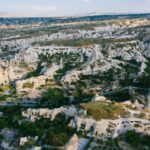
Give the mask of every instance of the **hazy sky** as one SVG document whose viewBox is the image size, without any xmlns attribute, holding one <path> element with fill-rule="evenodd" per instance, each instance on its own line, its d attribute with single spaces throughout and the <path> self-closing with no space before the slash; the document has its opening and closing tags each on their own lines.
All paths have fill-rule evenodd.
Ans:
<svg viewBox="0 0 150 150">
<path fill-rule="evenodd" d="M 133 13 L 142 12 L 140 13 L 150 12 L 150 0 L 0 0 L 0 14 L 5 14 L 21 16 L 68 16 L 81 14 L 85 14 L 94 12 L 101 13 Z"/>
</svg>

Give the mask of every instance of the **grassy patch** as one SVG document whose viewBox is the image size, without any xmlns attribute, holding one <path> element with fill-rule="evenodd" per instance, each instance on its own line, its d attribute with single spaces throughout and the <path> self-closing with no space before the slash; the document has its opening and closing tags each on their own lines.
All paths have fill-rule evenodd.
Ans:
<svg viewBox="0 0 150 150">
<path fill-rule="evenodd" d="M 60 46 L 71 46 L 80 47 L 84 47 L 89 46 L 95 44 L 100 44 L 105 47 L 107 45 L 111 43 L 113 44 L 117 42 L 126 42 L 130 39 L 107 39 L 93 38 L 95 39 L 89 38 L 80 38 L 76 39 L 62 40 L 60 40 L 56 39 L 58 40 L 48 41 L 44 43 L 40 43 L 43 45 L 50 45 L 54 44 Z"/>
<path fill-rule="evenodd" d="M 4 84 L 4 85 L 0 87 L 0 95 L 9 90 L 10 88 L 10 86 L 6 84 Z"/>
<path fill-rule="evenodd" d="M 88 103 L 84 103 L 80 104 L 81 108 L 85 109 L 86 111 L 87 109 L 88 114 L 94 118 L 95 120 L 108 119 L 117 119 L 119 115 L 120 116 L 124 116 L 128 114 L 129 113 L 125 111 L 122 106 L 114 103 L 100 102 L 90 102 Z"/>
<path fill-rule="evenodd" d="M 28 64 L 26 62 L 22 61 L 19 63 L 19 67 L 23 68 L 27 68 L 28 66 Z"/>
<path fill-rule="evenodd" d="M 23 88 L 31 88 L 31 90 L 34 86 L 34 83 L 27 82 L 23 84 Z"/>
</svg>

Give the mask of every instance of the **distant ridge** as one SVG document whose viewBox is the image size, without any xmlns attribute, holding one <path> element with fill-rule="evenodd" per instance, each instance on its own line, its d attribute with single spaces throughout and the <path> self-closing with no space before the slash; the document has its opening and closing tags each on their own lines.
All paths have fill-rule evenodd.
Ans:
<svg viewBox="0 0 150 150">
<path fill-rule="evenodd" d="M 47 24 L 48 23 L 60 23 L 69 22 L 86 21 L 94 21 L 105 20 L 118 19 L 122 18 L 126 19 L 141 18 L 145 18 L 150 19 L 150 13 L 145 13 L 143 14 L 107 14 L 99 15 L 94 14 L 81 16 L 59 17 L 19 17 L 12 17 L 14 18 L 8 17 L 1 17 L 1 14 L 0 17 L 0 25 L 11 25 L 22 24 L 39 23 Z M 3 15 L 5 15 L 4 13 Z"/>
<path fill-rule="evenodd" d="M 77 14 L 70 16 L 28 16 L 24 15 L 21 13 L 14 13 L 4 12 L 0 12 L 0 18 L 62 18 L 77 17 L 92 16 L 96 16 L 111 15 L 127 15 L 142 14 L 150 14 L 150 12 L 147 12 L 143 13 L 145 12 L 140 13 L 140 12 L 135 13 L 131 12 L 110 12 L 106 13 L 94 12 L 95 11 L 87 13 L 81 14 Z"/>
</svg>

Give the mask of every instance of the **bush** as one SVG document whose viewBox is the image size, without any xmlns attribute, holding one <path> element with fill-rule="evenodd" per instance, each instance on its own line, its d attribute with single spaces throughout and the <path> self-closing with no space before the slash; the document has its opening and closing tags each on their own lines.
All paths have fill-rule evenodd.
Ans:
<svg viewBox="0 0 150 150">
<path fill-rule="evenodd" d="M 23 68 L 27 68 L 28 66 L 28 64 L 26 62 L 22 61 L 19 63 L 19 67 Z"/>
<path fill-rule="evenodd" d="M 21 107 L 17 106 L 12 106 L 14 107 L 5 107 L 1 109 L 3 110 L 1 110 L 3 113 L 4 114 L 3 117 L 0 118 L 0 129 L 7 128 L 11 128 L 15 127 L 13 128 L 18 128 L 18 120 L 22 117 L 21 114 Z M 14 115 L 9 115 L 12 114 Z"/>
<path fill-rule="evenodd" d="M 150 142 L 149 144 L 150 139 L 150 136 L 146 135 L 143 135 L 139 133 L 137 133 L 134 131 L 127 131 L 125 135 L 125 139 L 127 143 L 128 143 L 134 147 L 136 148 L 137 146 L 137 148 L 141 147 L 142 149 L 142 145 L 145 146 L 146 146 L 150 147 Z"/>
<path fill-rule="evenodd" d="M 44 143 L 56 146 L 62 146 L 68 142 L 71 137 L 74 133 L 75 132 L 74 129 L 73 129 L 69 127 L 68 126 L 69 120 L 66 120 L 65 115 L 63 114 L 58 114 L 53 122 L 50 126 L 46 136 L 44 139 Z"/>
<path fill-rule="evenodd" d="M 51 107 L 57 107 L 67 104 L 68 100 L 64 95 L 64 91 L 62 89 L 56 88 L 55 89 L 50 88 L 47 92 L 43 94 L 43 96 L 41 100 L 41 105 L 46 104 L 50 106 Z"/>
<path fill-rule="evenodd" d="M 37 70 L 34 70 L 28 73 L 26 77 L 26 78 L 35 77 L 39 76 L 40 73 L 42 68 L 40 63 L 38 63 L 38 65 L 36 69 Z"/>
</svg>

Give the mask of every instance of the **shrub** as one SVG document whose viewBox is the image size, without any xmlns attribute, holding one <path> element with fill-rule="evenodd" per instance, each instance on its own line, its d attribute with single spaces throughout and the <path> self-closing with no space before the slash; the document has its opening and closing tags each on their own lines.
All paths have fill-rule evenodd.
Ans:
<svg viewBox="0 0 150 150">
<path fill-rule="evenodd" d="M 42 104 L 47 104 L 52 107 L 57 107 L 61 106 L 65 104 L 67 104 L 67 100 L 68 100 L 64 95 L 64 91 L 62 89 L 56 88 L 55 89 L 50 88 L 47 92 L 43 94 L 43 96 L 41 100 L 41 104 L 44 105 Z"/>
<path fill-rule="evenodd" d="M 28 64 L 26 62 L 22 61 L 19 63 L 19 67 L 23 68 L 27 68 L 28 66 Z"/>
<path fill-rule="evenodd" d="M 136 147 L 140 142 L 141 139 L 139 138 L 141 138 L 138 133 L 137 133 L 134 131 L 127 131 L 127 133 L 125 135 L 125 139 L 130 145 L 131 143 L 131 145 Z"/>
<path fill-rule="evenodd" d="M 27 78 L 39 76 L 40 73 L 42 68 L 40 63 L 38 63 L 38 65 L 36 69 L 37 70 L 34 70 L 28 73 L 26 77 Z"/>
<path fill-rule="evenodd" d="M 44 143 L 56 146 L 62 146 L 68 142 L 71 137 L 74 133 L 75 132 L 74 129 L 70 128 L 71 127 L 68 127 L 69 120 L 67 120 L 65 119 L 65 115 L 63 114 L 58 114 L 55 119 L 50 126 L 45 138 L 44 139 Z"/>
</svg>

